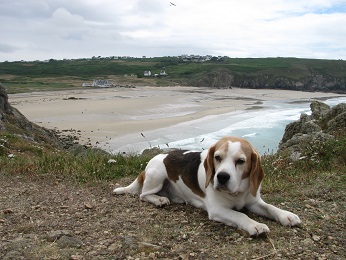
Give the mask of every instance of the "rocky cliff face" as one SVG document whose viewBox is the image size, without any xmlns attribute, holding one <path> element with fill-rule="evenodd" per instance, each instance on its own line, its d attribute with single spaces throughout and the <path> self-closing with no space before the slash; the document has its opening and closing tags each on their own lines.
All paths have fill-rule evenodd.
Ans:
<svg viewBox="0 0 346 260">
<path fill-rule="evenodd" d="M 38 142 L 46 142 L 51 144 L 60 145 L 59 139 L 54 132 L 41 127 L 31 122 L 22 114 L 18 110 L 11 106 L 8 100 L 8 96 L 6 92 L 4 87 L 0 85 L 0 131 L 8 132 L 12 134 L 17 134 L 27 139 Z"/>
<path fill-rule="evenodd" d="M 288 78 L 284 76 L 275 77 L 272 75 L 267 74 L 253 75 L 249 74 L 245 75 L 235 73 L 229 70 L 219 70 L 221 71 L 210 72 L 201 76 L 190 84 L 196 86 L 223 88 L 229 88 L 233 87 L 246 88 L 253 88 L 258 89 L 262 88 L 275 89 L 281 89 L 303 91 L 318 91 L 325 92 L 346 93 L 346 80 L 342 78 L 331 77 L 327 75 L 322 75 L 314 73 L 303 78 L 297 79 Z"/>
<path fill-rule="evenodd" d="M 312 112 L 311 115 L 301 114 L 300 119 L 287 125 L 282 139 L 279 146 L 279 151 L 288 150 L 294 153 L 298 153 L 308 144 L 312 142 L 324 142 L 332 138 L 335 138 L 335 134 L 340 133 L 346 129 L 346 103 L 342 103 L 332 108 L 321 102 L 317 101 L 313 101 L 310 106 Z"/>
<path fill-rule="evenodd" d="M 232 74 L 231 74 L 226 70 L 220 70 L 222 71 L 215 72 L 211 72 L 204 75 L 192 84 L 199 87 L 225 88 L 231 88 L 234 82 L 234 78 Z"/>
<path fill-rule="evenodd" d="M 5 114 L 7 114 L 11 113 L 11 108 L 8 102 L 8 97 L 6 93 L 4 88 L 0 85 L 0 130 L 4 130 L 5 128 L 4 124 L 5 118 Z"/>
</svg>

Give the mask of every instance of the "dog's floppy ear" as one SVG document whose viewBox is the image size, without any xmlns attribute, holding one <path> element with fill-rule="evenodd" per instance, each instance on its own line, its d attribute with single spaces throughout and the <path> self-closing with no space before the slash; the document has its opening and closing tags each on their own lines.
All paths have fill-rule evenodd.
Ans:
<svg viewBox="0 0 346 260">
<path fill-rule="evenodd" d="M 207 188 L 215 173 L 214 160 L 214 158 L 215 146 L 213 146 L 209 148 L 208 154 L 205 160 L 204 161 L 204 166 L 206 173 L 206 179 L 205 188 Z"/>
<path fill-rule="evenodd" d="M 256 195 L 262 180 L 264 176 L 264 171 L 261 164 L 261 159 L 259 154 L 255 151 L 253 151 L 251 157 L 251 162 L 250 181 L 250 191 L 253 196 L 256 197 Z"/>
</svg>

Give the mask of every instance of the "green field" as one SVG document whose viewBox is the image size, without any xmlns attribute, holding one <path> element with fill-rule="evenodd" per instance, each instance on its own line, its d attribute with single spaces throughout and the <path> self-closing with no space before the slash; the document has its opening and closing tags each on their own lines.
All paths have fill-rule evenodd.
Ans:
<svg viewBox="0 0 346 260">
<path fill-rule="evenodd" d="M 117 84 L 127 84 L 140 85 L 144 84 L 159 85 L 200 85 L 205 78 L 215 78 L 221 71 L 233 76 L 233 87 L 273 88 L 296 89 L 299 84 L 299 90 L 315 91 L 316 90 L 338 92 L 346 92 L 346 61 L 340 60 L 326 60 L 291 58 L 230 58 L 214 59 L 204 62 L 185 62 L 179 57 L 159 57 L 152 58 L 107 59 L 109 58 L 70 60 L 50 60 L 46 62 L 0 62 L 0 81 L 7 89 L 9 93 L 21 91 L 66 89 L 80 87 L 83 82 L 89 82 L 96 78 L 113 80 Z M 168 75 L 160 78 L 150 77 L 144 77 L 143 72 L 149 69 L 153 74 L 165 70 Z"/>
</svg>

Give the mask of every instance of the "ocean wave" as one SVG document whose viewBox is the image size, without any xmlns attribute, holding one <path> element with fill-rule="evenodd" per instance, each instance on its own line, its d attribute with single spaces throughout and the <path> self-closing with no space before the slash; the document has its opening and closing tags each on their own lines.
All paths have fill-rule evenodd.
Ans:
<svg viewBox="0 0 346 260">
<path fill-rule="evenodd" d="M 121 146 L 121 140 L 114 140 L 109 149 L 115 152 L 139 152 L 149 147 L 172 148 L 191 150 L 200 150 L 207 149 L 222 137 L 229 135 L 239 136 L 249 140 L 257 149 L 262 154 L 271 151 L 275 152 L 284 132 L 285 126 L 289 123 L 299 119 L 301 113 L 311 114 L 309 103 L 293 104 L 285 102 L 271 102 L 266 106 L 271 108 L 254 111 L 240 111 L 219 115 L 210 115 L 199 119 L 181 123 L 171 127 L 150 131 L 146 133 L 147 141 L 137 136 L 127 136 L 122 139 L 124 144 Z M 346 99 L 346 98 L 329 99 L 326 103 L 331 104 L 340 103 Z M 133 140 L 130 145 L 127 140 Z M 117 149 L 112 149 L 116 145 Z"/>
</svg>

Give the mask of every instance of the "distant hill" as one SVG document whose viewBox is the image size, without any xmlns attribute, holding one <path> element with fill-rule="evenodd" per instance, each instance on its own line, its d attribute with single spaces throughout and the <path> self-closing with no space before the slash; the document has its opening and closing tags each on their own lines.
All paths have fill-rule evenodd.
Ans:
<svg viewBox="0 0 346 260">
<path fill-rule="evenodd" d="M 176 85 L 174 84 L 222 88 L 238 87 L 243 88 L 265 88 L 331 92 L 346 93 L 346 61 L 340 60 L 326 60 L 291 58 L 231 58 L 225 57 L 213 58 L 205 62 L 187 61 L 179 57 L 161 57 L 157 58 L 136 58 L 118 59 L 104 58 L 72 60 L 51 60 L 44 62 L 0 62 L 0 82 L 4 85 L 28 84 L 34 78 L 37 85 L 41 79 L 54 78 L 49 84 L 57 83 L 62 77 L 70 77 L 79 82 L 99 78 L 107 78 L 117 76 L 131 75 L 136 78 L 140 79 L 149 78 L 144 76 L 144 71 L 151 71 L 151 77 L 156 85 Z M 160 71 L 164 71 L 167 75 L 160 77 Z M 152 77 L 157 74 L 157 78 Z"/>
</svg>

